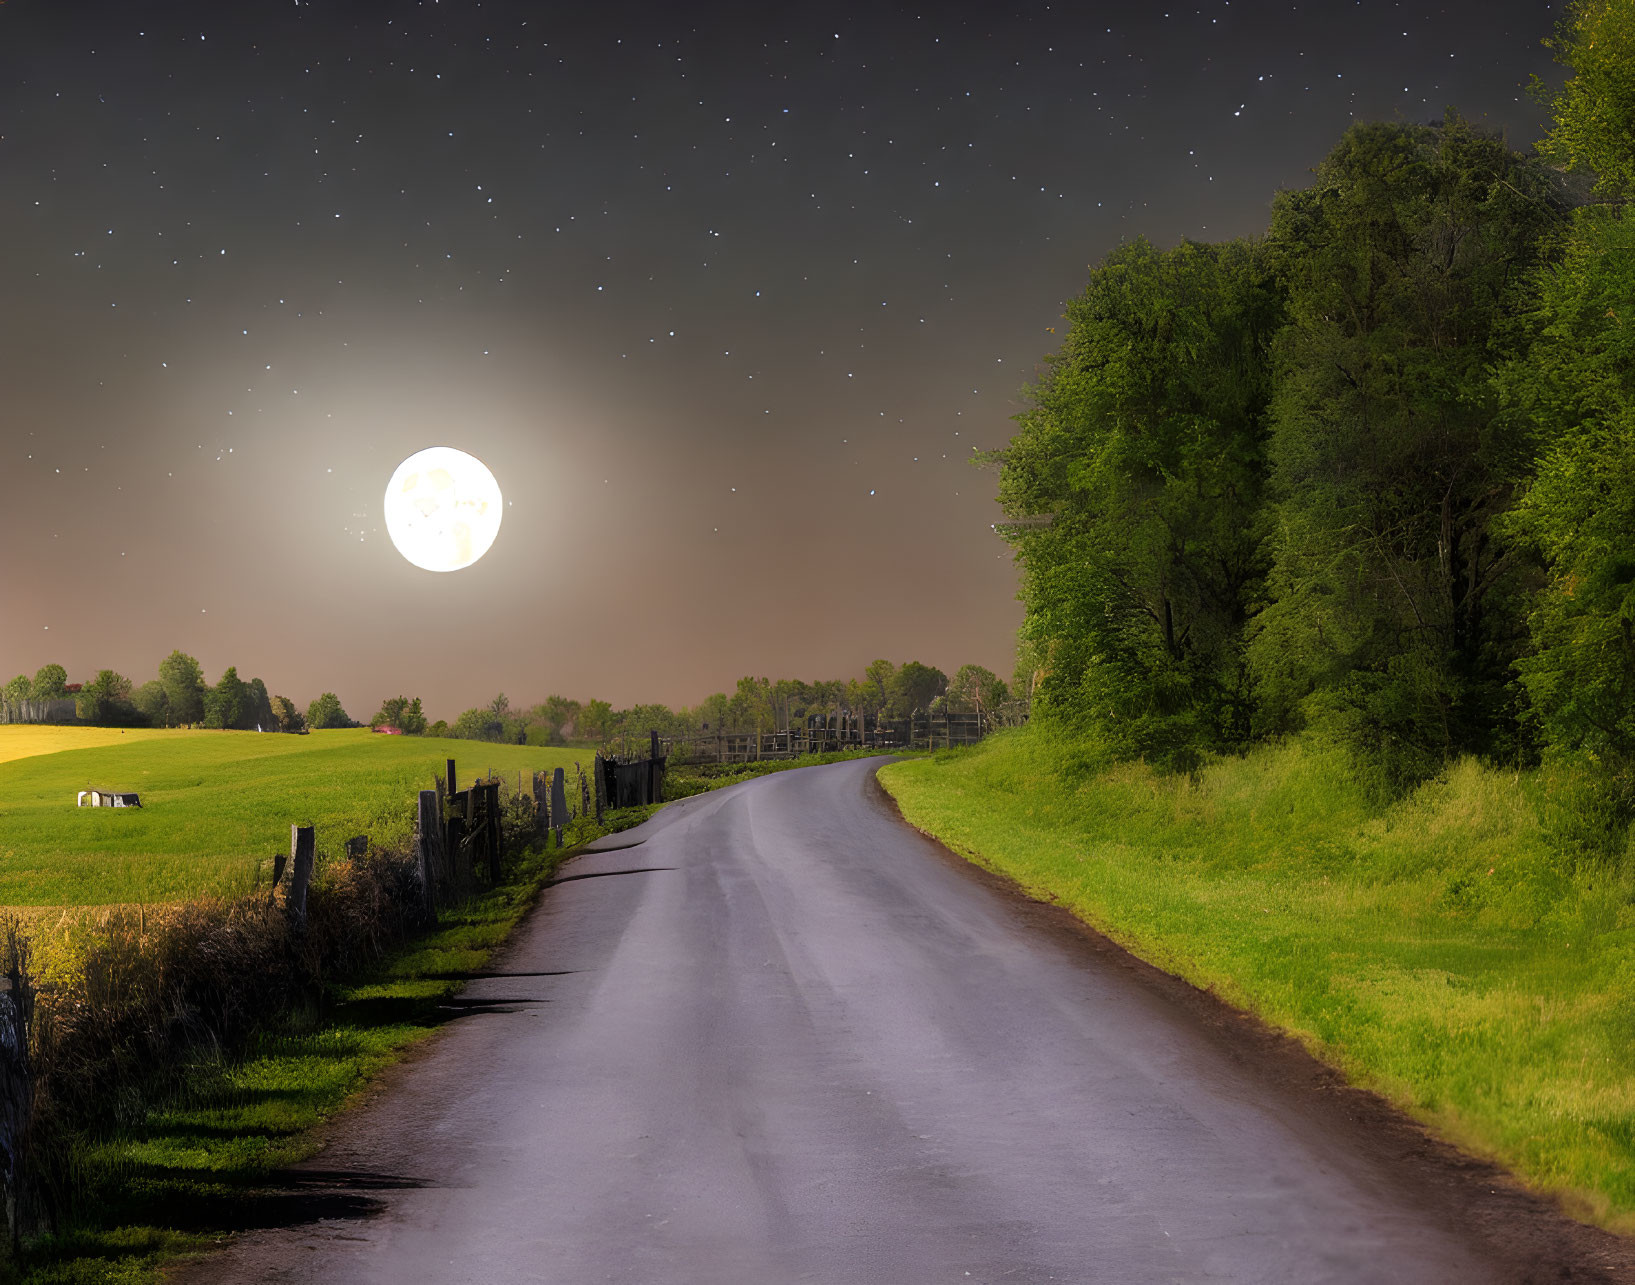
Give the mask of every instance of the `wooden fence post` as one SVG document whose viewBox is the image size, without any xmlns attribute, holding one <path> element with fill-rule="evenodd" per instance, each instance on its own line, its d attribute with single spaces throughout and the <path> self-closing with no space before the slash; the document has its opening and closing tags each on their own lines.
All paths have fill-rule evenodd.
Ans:
<svg viewBox="0 0 1635 1285">
<path fill-rule="evenodd" d="M 456 760 L 452 758 L 446 760 L 446 794 L 451 800 L 457 792 Z"/>
<path fill-rule="evenodd" d="M 0 1186 L 14 1261 L 19 1254 L 23 1232 L 35 1223 L 33 1162 L 29 1153 L 29 1129 L 34 1103 L 34 1073 L 30 1058 L 30 1031 L 34 1024 L 35 996 L 28 940 L 20 935 L 17 919 L 10 919 L 4 924 L 4 992 L 0 994 Z"/>
<path fill-rule="evenodd" d="M 598 827 L 602 826 L 605 801 L 605 771 L 604 762 L 599 751 L 594 758 L 594 771 L 595 775 L 594 786 L 595 816 Z"/>
<path fill-rule="evenodd" d="M 312 826 L 291 825 L 291 857 L 292 879 L 288 901 L 289 912 L 297 933 L 304 932 L 307 921 L 307 899 L 313 868 L 315 852 L 315 832 Z"/>
<path fill-rule="evenodd" d="M 557 849 L 561 849 L 563 845 L 563 827 L 567 811 L 564 769 L 559 766 L 553 771 L 551 801 L 551 814 L 555 832 Z"/>
<path fill-rule="evenodd" d="M 457 810 L 455 815 L 448 819 L 445 831 L 446 862 L 444 868 L 444 876 L 452 886 L 452 895 L 458 896 L 463 889 L 463 864 L 465 852 L 466 821 L 462 810 Z"/>
<path fill-rule="evenodd" d="M 421 888 L 423 913 L 427 923 L 435 923 L 436 911 L 437 848 L 442 840 L 442 821 L 436 790 L 421 790 L 418 796 L 418 806 L 416 844 L 416 872 Z"/>
<path fill-rule="evenodd" d="M 481 790 L 475 781 L 464 794 L 464 832 L 465 840 L 462 846 L 462 858 L 460 868 L 461 885 L 463 890 L 469 890 L 474 868 L 476 855 L 472 850 L 471 838 L 476 830 L 481 813 Z"/>
<path fill-rule="evenodd" d="M 503 834 L 501 826 L 500 784 L 497 779 L 488 788 L 488 821 L 490 834 L 489 853 L 489 876 L 491 885 L 497 886 L 502 881 L 503 851 Z"/>
</svg>

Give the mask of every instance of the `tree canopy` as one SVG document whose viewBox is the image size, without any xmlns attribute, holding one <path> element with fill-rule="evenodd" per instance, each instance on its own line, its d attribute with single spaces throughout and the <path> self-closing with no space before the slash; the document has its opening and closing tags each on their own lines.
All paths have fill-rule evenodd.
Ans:
<svg viewBox="0 0 1635 1285">
<path fill-rule="evenodd" d="M 165 705 L 168 725 L 179 726 L 201 722 L 204 715 L 204 700 L 205 684 L 201 667 L 195 658 L 175 649 L 159 666 L 158 677 L 165 694 Z"/>
<path fill-rule="evenodd" d="M 1282 318 L 1283 300 L 1264 247 L 1251 241 L 1209 246 L 1188 242 L 1165 252 L 1141 239 L 1110 254 L 1067 308 L 1069 333 L 1028 395 L 1017 433 L 1000 457 L 999 497 L 1012 523 L 1003 528 L 1023 567 L 1024 643 L 1041 661 L 1042 682 L 1033 697 L 1056 714 L 1131 752 L 1171 760 L 1199 742 L 1216 747 L 1239 743 L 1248 731 L 1248 695 L 1242 655 L 1243 629 L 1265 572 L 1263 553 L 1266 419 L 1270 388 L 1269 348 Z"/>
<path fill-rule="evenodd" d="M 310 729 L 315 730 L 352 727 L 353 722 L 342 707 L 334 692 L 324 692 L 310 703 L 306 712 L 306 723 Z"/>
<path fill-rule="evenodd" d="M 410 698 L 401 695 L 385 700 L 371 721 L 371 725 L 395 727 L 405 734 L 417 735 L 426 733 L 428 724 L 422 709 L 422 703 L 420 697 Z"/>
<path fill-rule="evenodd" d="M 44 700 L 59 699 L 67 696 L 67 671 L 61 664 L 49 663 L 39 668 L 31 683 L 27 697 L 32 700 Z"/>
<path fill-rule="evenodd" d="M 1517 724 L 1508 686 L 1521 639 L 1513 603 L 1524 568 L 1496 519 L 1511 507 L 1534 467 L 1524 424 L 1499 412 L 1492 362 L 1515 352 L 1522 336 L 1513 319 L 1529 305 L 1532 275 L 1560 222 L 1542 166 L 1451 117 L 1439 128 L 1375 124 L 1355 126 L 1318 170 L 1314 186 L 1278 196 L 1268 240 L 1285 284 L 1287 319 L 1276 344 L 1270 446 L 1272 492 L 1268 602 L 1254 625 L 1249 653 L 1266 730 L 1284 730 L 1318 717 L 1377 753 L 1382 770 L 1404 782 L 1419 779 L 1457 752 L 1513 754 Z"/>
<path fill-rule="evenodd" d="M 1529 316 L 1533 339 L 1524 356 L 1503 366 L 1497 383 L 1540 457 L 1535 475 L 1508 527 L 1543 563 L 1544 582 L 1526 614 L 1530 645 L 1517 663 L 1532 718 L 1548 746 L 1594 763 L 1607 787 L 1607 815 L 1615 832 L 1635 815 L 1635 204 L 1590 206 L 1575 212 L 1561 257 L 1537 273 L 1538 304 Z M 1588 165 L 1597 173 L 1597 190 L 1610 197 L 1635 198 L 1635 1 L 1581 0 L 1572 5 L 1552 46 L 1573 73 L 1553 103 L 1556 125 L 1539 150 L 1557 162 Z"/>
<path fill-rule="evenodd" d="M 207 728 L 222 729 L 233 729 L 243 727 L 249 703 L 246 686 L 239 678 L 235 667 L 229 666 L 215 686 L 207 690 L 204 699 L 204 724 Z"/>
<path fill-rule="evenodd" d="M 997 454 L 1006 534 L 1021 563 L 1025 615 L 1017 669 L 1043 718 L 1082 730 L 1111 754 L 1183 768 L 1262 738 L 1314 726 L 1348 744 L 1387 790 L 1406 787 L 1464 752 L 1510 761 L 1538 753 L 1538 739 L 1635 762 L 1635 654 L 1628 650 L 1635 522 L 1628 411 L 1635 361 L 1628 339 L 1634 240 L 1627 214 L 1602 207 L 1573 214 L 1559 175 L 1450 113 L 1440 125 L 1360 124 L 1349 130 L 1303 188 L 1278 194 L 1264 239 L 1162 250 L 1139 240 L 1109 254 L 1065 312 L 1071 328 L 1031 389 L 1010 446 Z M 1629 0 L 1577 4 L 1556 49 L 1580 74 L 1558 101 L 1561 122 L 1545 154 L 1590 158 L 1615 178 L 1631 147 L 1626 117 L 1574 105 L 1620 101 L 1626 68 L 1602 65 L 1608 21 L 1628 24 Z"/>
<path fill-rule="evenodd" d="M 1571 73 L 1559 92 L 1553 92 L 1535 76 L 1532 90 L 1550 106 L 1555 124 L 1539 150 L 1548 158 L 1567 167 L 1585 167 L 1596 175 L 1598 192 L 1610 198 L 1635 198 L 1635 0 L 1572 0 L 1554 38 L 1546 43 Z"/>
</svg>

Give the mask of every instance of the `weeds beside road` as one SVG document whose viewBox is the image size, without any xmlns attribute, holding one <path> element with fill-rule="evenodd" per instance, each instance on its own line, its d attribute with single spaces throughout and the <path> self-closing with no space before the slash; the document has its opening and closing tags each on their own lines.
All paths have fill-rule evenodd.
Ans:
<svg viewBox="0 0 1635 1285">
<path fill-rule="evenodd" d="M 1357 1082 L 1380 1091 L 1451 1141 L 1498 1160 L 1584 1218 L 1626 1232 L 1635 1229 L 1635 965 L 1635 871 L 1563 856 L 1560 832 L 1572 825 L 1572 782 L 1543 771 L 1498 771 L 1467 761 L 1393 806 L 1375 807 L 1350 777 L 1343 754 L 1293 742 L 1207 766 L 1195 777 L 1163 775 L 1141 765 L 1102 766 L 1074 746 L 1033 728 L 928 761 L 890 765 L 879 776 L 910 822 L 1041 899 L 1056 901 L 1136 954 L 1291 1032 Z"/>
<path fill-rule="evenodd" d="M 437 1029 L 451 1014 L 445 1005 L 503 942 L 564 858 L 598 836 L 645 821 L 652 808 L 610 813 L 605 826 L 578 819 L 560 850 L 536 844 L 507 862 L 505 881 L 441 915 L 438 927 L 405 942 L 358 976 L 327 982 L 289 1012 L 258 1030 L 237 1057 L 197 1049 L 185 1063 L 114 1087 L 126 1099 L 103 1126 L 68 1139 L 69 1214 L 55 1234 L 36 1241 L 26 1252 L 22 1273 L 29 1285 L 110 1281 L 149 1282 L 165 1260 L 296 1203 L 276 1183 L 276 1171 L 320 1149 L 319 1126 L 364 1087 L 369 1078 Z"/>
</svg>

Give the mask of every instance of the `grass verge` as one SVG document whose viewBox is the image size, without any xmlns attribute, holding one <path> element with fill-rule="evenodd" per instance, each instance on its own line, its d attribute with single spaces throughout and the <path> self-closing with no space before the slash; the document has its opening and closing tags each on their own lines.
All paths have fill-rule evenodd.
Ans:
<svg viewBox="0 0 1635 1285">
<path fill-rule="evenodd" d="M 1551 827 L 1573 784 L 1550 772 L 1500 772 L 1467 761 L 1390 808 L 1372 807 L 1339 752 L 1293 742 L 1210 765 L 1193 778 L 1164 776 L 1136 763 L 1103 768 L 1084 749 L 1035 729 L 996 736 L 978 748 L 885 767 L 879 777 L 911 823 L 1036 897 L 1061 904 L 1136 954 L 1289 1031 L 1355 1081 L 1380 1092 L 1449 1140 L 1502 1163 L 1584 1220 L 1635 1233 L 1635 883 L 1631 867 L 1574 863 L 1552 839 Z"/>
<path fill-rule="evenodd" d="M 257 1036 L 240 1057 L 201 1056 L 165 1077 L 164 1085 L 125 1085 L 124 1123 L 103 1135 L 75 1142 L 76 1223 L 29 1245 L 15 1278 L 29 1285 L 152 1284 L 164 1264 L 180 1254 L 202 1250 L 234 1227 L 282 1224 L 300 1212 L 302 1196 L 278 1182 L 278 1171 L 320 1150 L 322 1122 L 349 1104 L 372 1076 L 431 1034 L 449 1017 L 442 1006 L 506 939 L 563 859 L 594 839 L 645 821 L 655 809 L 636 808 L 609 813 L 603 826 L 581 818 L 567 830 L 564 849 L 533 847 L 509 863 L 505 882 L 443 912 L 437 927 L 395 952 L 366 976 L 327 986 L 318 1001 Z"/>
</svg>

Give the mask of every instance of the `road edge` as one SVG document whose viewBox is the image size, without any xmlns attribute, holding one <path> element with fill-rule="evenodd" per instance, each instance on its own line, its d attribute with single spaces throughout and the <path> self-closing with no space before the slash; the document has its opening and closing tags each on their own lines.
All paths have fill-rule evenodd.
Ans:
<svg viewBox="0 0 1635 1285">
<path fill-rule="evenodd" d="M 1469 1153 L 1441 1137 L 1377 1091 L 1350 1082 L 1344 1072 L 1319 1058 L 1295 1035 L 1140 957 L 1061 905 L 1032 895 L 1012 878 L 905 818 L 896 797 L 879 777 L 880 762 L 868 772 L 864 799 L 922 838 L 944 863 L 1001 899 L 1040 933 L 1074 940 L 1106 965 L 1128 972 L 1144 990 L 1182 1009 L 1227 1057 L 1240 1064 L 1252 1064 L 1278 1083 L 1294 1107 L 1352 1142 L 1360 1154 L 1411 1184 L 1415 1200 L 1432 1205 L 1503 1273 L 1499 1279 L 1534 1285 L 1552 1281 L 1635 1283 L 1635 1242 L 1573 1217 L 1552 1195 L 1534 1190 L 1494 1160 Z"/>
</svg>

